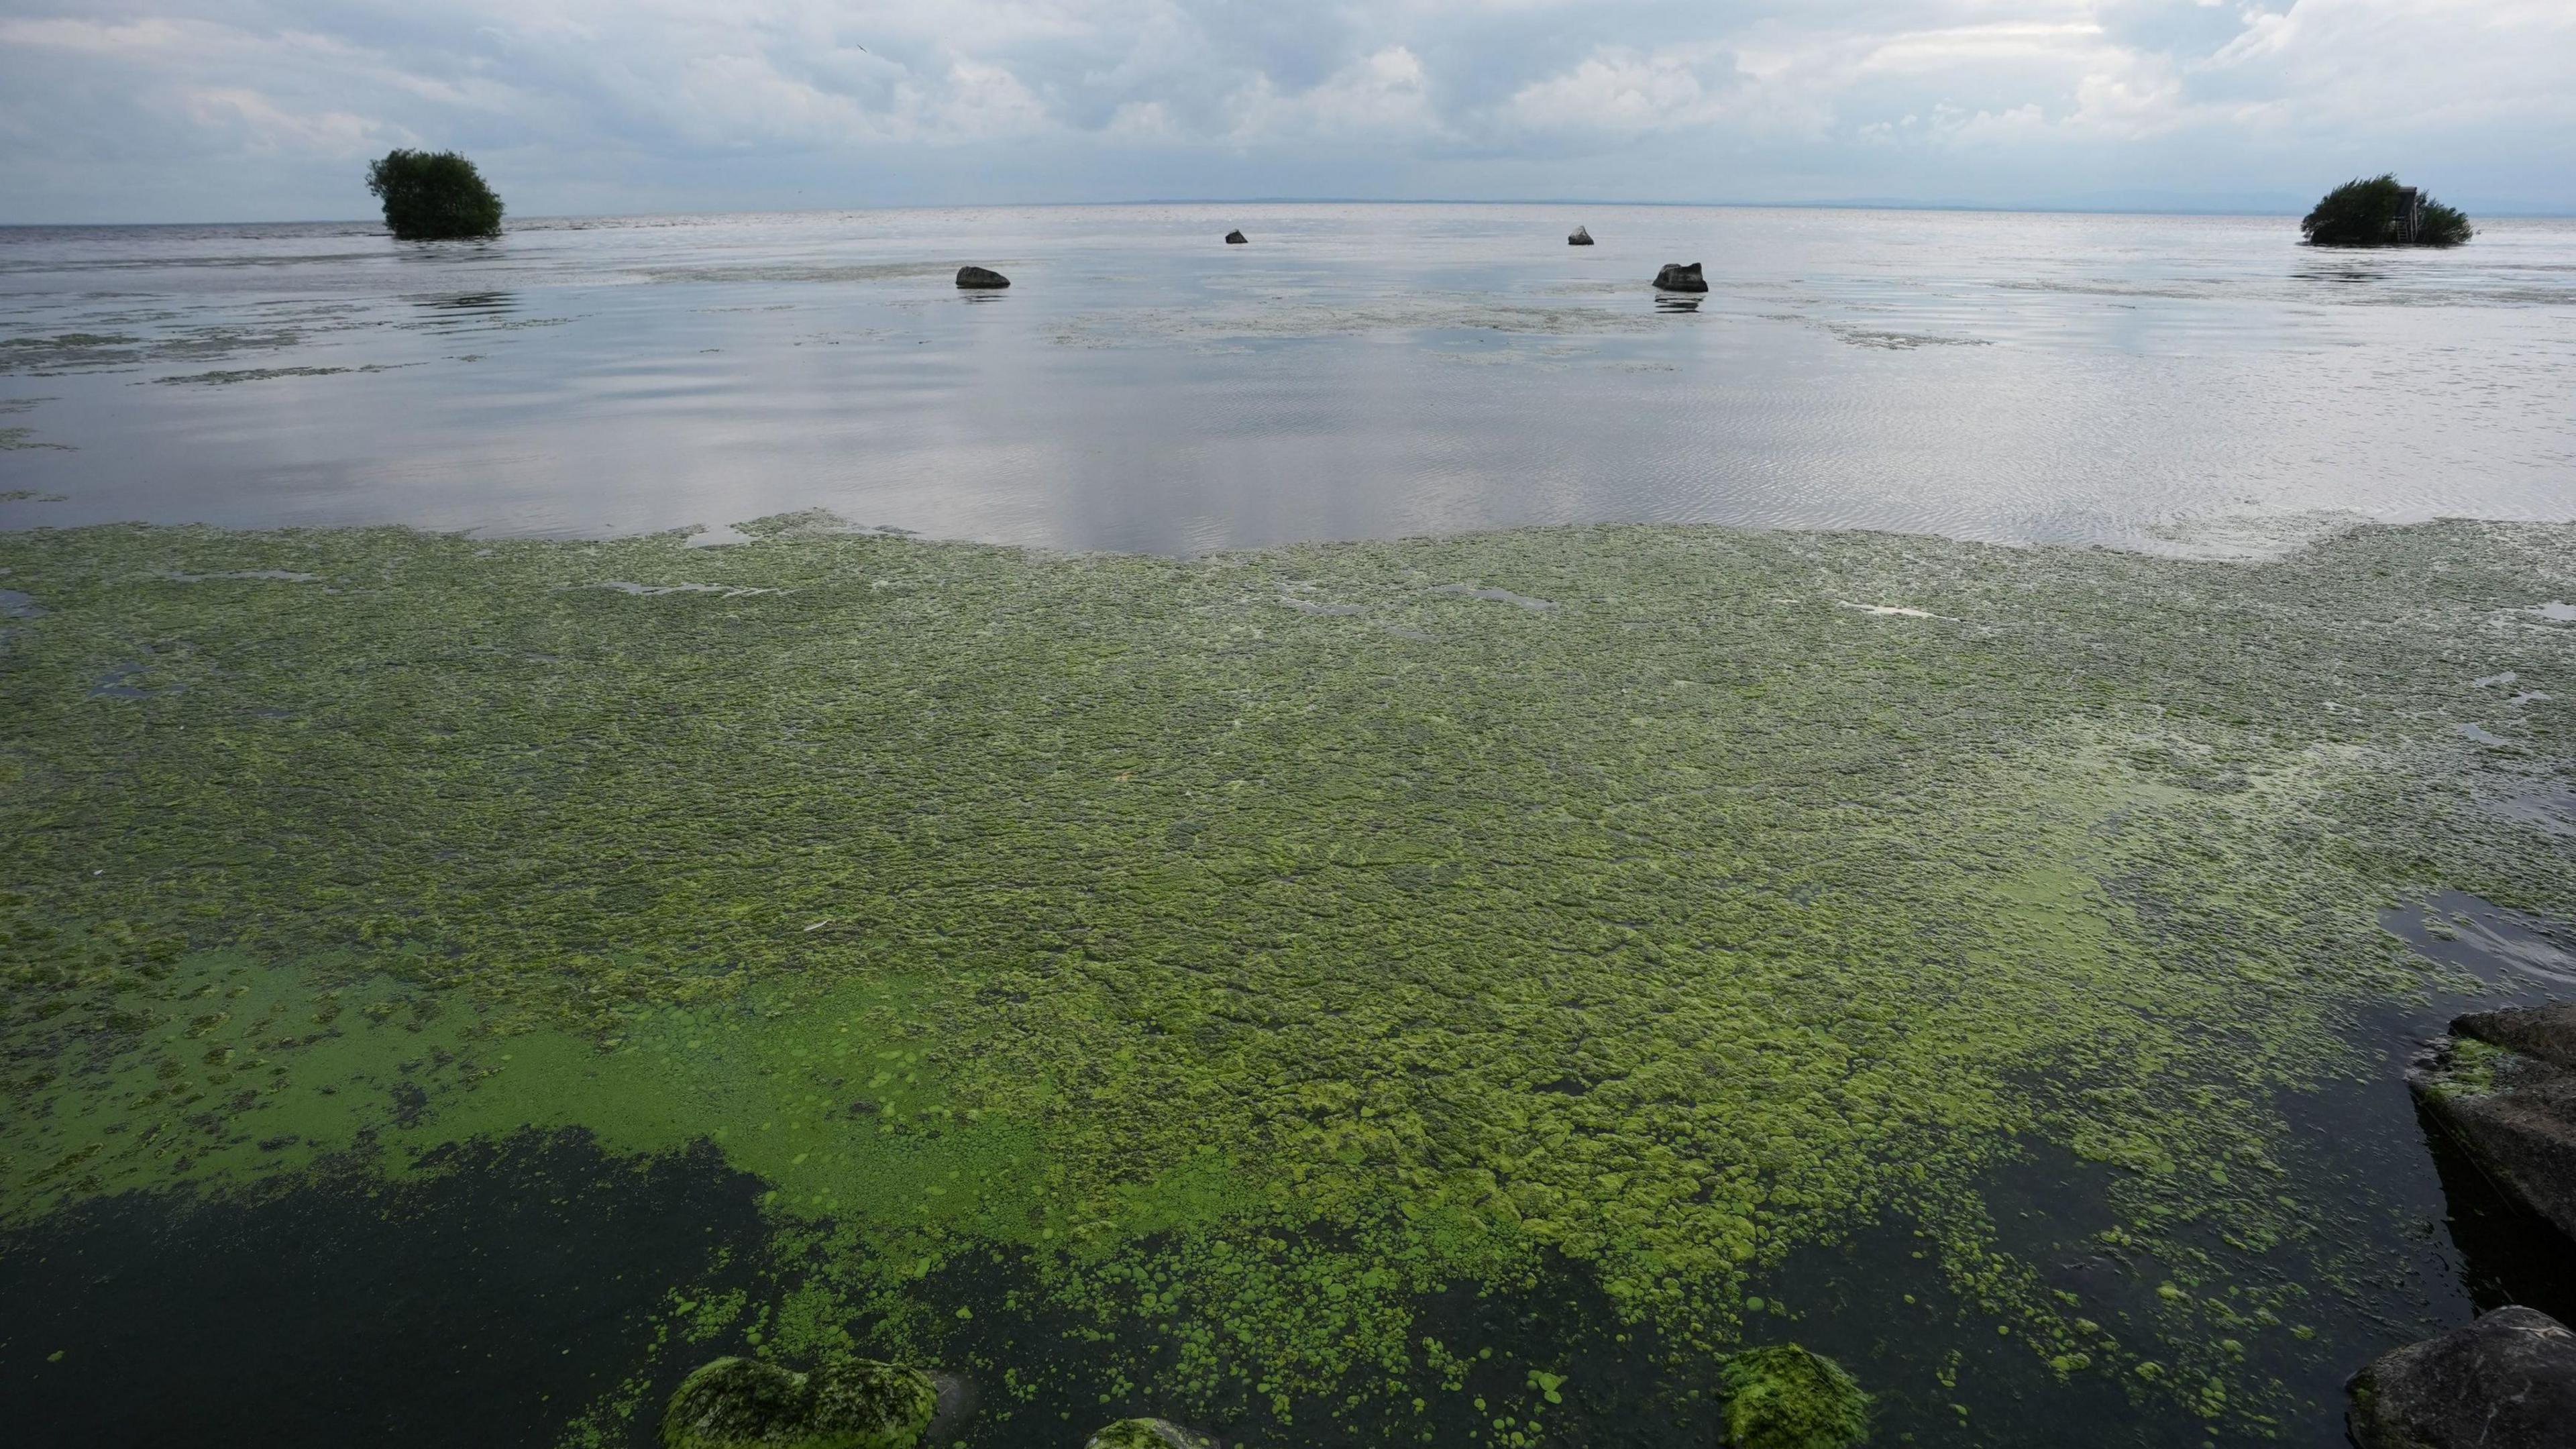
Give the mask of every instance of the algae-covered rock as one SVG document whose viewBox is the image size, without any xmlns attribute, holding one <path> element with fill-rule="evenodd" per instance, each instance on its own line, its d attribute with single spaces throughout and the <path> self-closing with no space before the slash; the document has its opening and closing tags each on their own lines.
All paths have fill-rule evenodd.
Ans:
<svg viewBox="0 0 2576 1449">
<path fill-rule="evenodd" d="M 2517 1306 L 2497 1310 L 2458 1330 L 2387 1353 L 2356 1374 L 2347 1387 L 2351 1402 L 2346 1423 L 2354 1443 L 2365 1449 L 2562 1449 L 2576 1444 L 2576 1334 L 2539 1311 Z"/>
<path fill-rule="evenodd" d="M 2571 1236 L 2576 1236 L 2576 1068 L 2576 1009 L 2560 1003 L 2548 1007 L 2469 1014 L 2453 1022 L 2453 1035 L 2436 1040 L 2410 1067 L 2407 1081 L 2425 1115 L 2453 1139 L 2506 1196 Z"/>
<path fill-rule="evenodd" d="M 1095 1432 L 1086 1443 L 1085 1449 L 1214 1449 L 1215 1442 L 1211 1437 L 1161 1419 L 1151 1418 L 1131 1418 L 1110 1424 Z"/>
<path fill-rule="evenodd" d="M 915 1369 L 864 1359 L 799 1373 L 762 1361 L 725 1356 L 695 1369 L 671 1396 L 662 1424 L 662 1442 L 669 1449 L 910 1449 L 919 1442 L 937 1407 L 938 1392 L 931 1378 Z"/>
<path fill-rule="evenodd" d="M 2543 1006 L 2472 1013 L 2456 1018 L 2451 1027 L 2454 1033 L 2508 1049 L 2566 1069 L 2576 1070 L 2576 1001 L 2551 1003 Z"/>
<path fill-rule="evenodd" d="M 1838 1363 L 1797 1344 L 1784 1344 L 1751 1349 L 1727 1357 L 1720 1372 L 1727 1397 L 1724 1410 L 1725 1444 L 1732 1449 L 1841 1449 L 1867 1440 L 1870 1397 Z"/>
</svg>

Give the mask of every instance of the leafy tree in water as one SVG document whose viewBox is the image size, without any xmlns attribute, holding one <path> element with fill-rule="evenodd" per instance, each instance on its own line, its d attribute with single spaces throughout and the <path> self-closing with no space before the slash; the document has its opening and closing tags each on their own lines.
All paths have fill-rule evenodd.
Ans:
<svg viewBox="0 0 2576 1449">
<path fill-rule="evenodd" d="M 2313 245 L 2363 247 L 2396 245 L 2456 246 L 2474 235 L 2466 215 L 2425 195 L 2420 197 L 2420 224 L 2412 236 L 2406 235 L 2407 191 L 2390 173 L 2374 179 L 2356 179 L 2330 191 L 2300 223 L 2305 239 Z"/>
<path fill-rule="evenodd" d="M 396 238 L 409 240 L 491 236 L 499 233 L 504 206 L 471 162 L 455 153 L 396 149 L 368 166 L 368 188 L 382 202 L 386 223 Z"/>
</svg>

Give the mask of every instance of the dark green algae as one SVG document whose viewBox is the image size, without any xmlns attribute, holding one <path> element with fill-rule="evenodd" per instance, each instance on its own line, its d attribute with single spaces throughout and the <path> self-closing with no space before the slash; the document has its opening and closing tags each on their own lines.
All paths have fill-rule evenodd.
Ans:
<svg viewBox="0 0 2576 1449">
<path fill-rule="evenodd" d="M 1138 1346 L 1099 1395 L 1268 1409 L 1229 1433 L 1295 1443 L 1345 1407 L 1393 1424 L 1467 1385 L 1478 1347 L 1422 1334 L 1430 1295 L 1520 1291 L 1569 1264 L 1668 1362 L 1701 1363 L 1774 1331 L 1750 1286 L 1800 1249 L 1901 1221 L 1975 1320 L 2063 1382 L 2112 1386 L 2143 1411 L 2258 1435 L 2319 1411 L 2275 1371 L 2369 1251 L 2289 1164 L 2283 1101 L 2362 1070 L 2343 1030 L 2357 1015 L 2459 983 L 2378 928 L 2383 907 L 2442 888 L 2561 917 L 2576 912 L 2567 845 L 2490 809 L 2564 772 L 2563 714 L 2504 707 L 2468 681 L 2503 670 L 2576 698 L 2576 632 L 2528 610 L 2576 592 L 2576 529 L 2456 523 L 2358 530 L 2259 565 L 1904 539 L 1601 526 L 1209 557 L 1074 557 L 846 534 L 783 518 L 738 547 L 482 540 L 385 530 L 266 533 L 120 527 L 0 535 L 7 584 L 42 606 L 0 641 L 0 822 L 8 980 L 0 1212 L 13 1222 L 128 1189 L 252 1192 L 355 1157 L 398 1176 L 438 1144 L 564 1126 L 637 1154 L 708 1140 L 770 1185 L 777 1290 L 718 1326 L 791 1363 L 868 1353 L 936 1364 L 971 1333 L 972 1308 L 930 1290 L 965 1264 L 1004 1259 L 1067 1342 Z M 2043 1148 L 2108 1172 L 2102 1242 L 2165 1273 L 2142 1312 L 2106 1328 L 2009 1247 L 1983 1186 Z M 1542 1364 L 1487 1437 L 1543 1442 Z M 987 1365 L 1005 1408 L 1034 1365 Z M 108 668 L 132 670 L 133 697 L 92 697 Z M 644 1374 L 588 1430 L 639 1410 Z"/>
</svg>

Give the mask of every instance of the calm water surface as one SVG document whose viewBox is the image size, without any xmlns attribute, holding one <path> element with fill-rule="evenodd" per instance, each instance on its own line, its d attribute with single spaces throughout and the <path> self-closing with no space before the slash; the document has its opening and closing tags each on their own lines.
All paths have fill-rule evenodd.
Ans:
<svg viewBox="0 0 2576 1449">
<path fill-rule="evenodd" d="M 0 230 L 0 527 L 136 519 L 241 525 L 383 523 L 559 536 L 707 527 L 818 506 L 858 523 L 1033 545 L 1166 551 L 1597 519 L 1892 528 L 1986 539 L 2221 551 L 2264 548 L 2349 517 L 2576 518 L 2576 222 L 2499 222 L 2457 253 L 2310 253 L 2281 219 L 1461 206 L 1291 206 L 926 211 L 521 223 L 496 243 L 403 245 L 361 225 Z M 50 1379 L 0 1375 L 16 1412 L 67 1442 L 144 1443 L 166 1403 L 243 1404 L 263 1443 L 524 1438 L 623 1370 L 623 1288 L 685 1272 L 698 1243 L 651 1240 L 653 1222 L 750 1219 L 746 1186 L 708 1171 L 602 1197 L 584 1162 L 560 1185 L 547 1160 L 457 1181 L 400 1236 L 328 1194 L 193 1216 L 110 1203 L 0 1252 L 0 1287 L 32 1328 L 13 1342 L 76 1366 Z M 2399 1078 L 2405 1055 L 2463 1000 L 2395 1004 L 2359 1031 L 2366 1079 L 2293 1105 L 2299 1178 L 2372 1241 L 2379 1274 L 2318 1308 L 2315 1343 L 2261 1369 L 2309 1403 L 2277 1443 L 2338 1445 L 2341 1376 L 2373 1354 L 2515 1297 L 2576 1312 L 2576 1289 L 2426 1146 Z M 2060 1386 L 2014 1344 L 1885 1331 L 1923 1266 L 1898 1228 L 1784 1264 L 1764 1293 L 1814 1308 L 1798 1328 L 1874 1386 L 1889 1443 L 2199 1445 L 2198 1422 Z M 2066 1292 L 2096 1293 L 2086 1170 L 2049 1161 L 1998 1191 L 2000 1233 Z M 2399 911 L 2389 929 L 2483 976 L 2499 1002 L 2564 990 L 2563 942 L 2465 897 L 2443 901 L 2479 929 L 2439 938 Z M 473 1335 L 511 1315 L 543 1342 L 598 1340 L 598 1353 L 502 1363 Z M 350 1342 L 424 1366 L 401 1376 L 345 1368 L 316 1396 L 304 1365 Z M 1646 280 L 1667 260 L 1705 261 L 1713 289 L 1694 311 L 1661 306 Z M 1532 1313 L 1476 1333 L 1584 1342 L 1573 1318 Z M 277 1329 L 206 1334 L 209 1305 L 252 1305 Z M 1011 273 L 1007 294 L 958 294 L 950 277 L 969 260 Z M 385 1301 L 409 1304 L 423 1327 L 379 1341 Z M 579 1202 L 553 1226 L 497 1205 Z M 262 1417 L 285 1398 L 318 1403 L 309 1424 Z M 1588 1384 L 1639 1370 L 1609 1350 Z M 448 1404 L 462 1390 L 491 1412 L 461 1420 Z M 1656 1424 L 1605 1398 L 1643 1442 Z M 1601 245 L 1562 244 L 1580 221 Z"/>
<path fill-rule="evenodd" d="M 709 526 L 805 507 L 936 535 L 1070 547 L 1173 551 L 1578 520 L 1671 520 L 1930 531 L 1969 538 L 2225 551 L 2295 536 L 2331 516 L 2576 518 L 2576 221 L 2498 221 L 2455 253 L 2310 252 L 2285 219 L 1527 206 L 1197 205 L 834 213 L 522 222 L 494 243 L 402 244 L 362 225 L 0 229 L 0 495 L 0 527 L 136 519 L 252 525 L 390 522 L 518 534 L 598 534 Z M 1665 310 L 1647 282 L 1668 260 L 1705 261 L 1713 289 L 1695 311 Z M 950 279 L 969 260 L 1008 271 L 1008 293 L 959 294 Z M 1601 244 L 1563 244 L 1579 221 Z"/>
</svg>

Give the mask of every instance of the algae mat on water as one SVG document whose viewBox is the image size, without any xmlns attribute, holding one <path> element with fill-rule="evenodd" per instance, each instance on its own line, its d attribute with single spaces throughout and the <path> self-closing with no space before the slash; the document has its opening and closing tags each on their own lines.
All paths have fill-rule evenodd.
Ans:
<svg viewBox="0 0 2576 1449">
<path fill-rule="evenodd" d="M 975 1318 L 927 1288 L 955 1264 L 1003 1260 L 1110 1400 L 1200 1407 L 1271 1443 L 1330 1438 L 1345 1411 L 1385 1428 L 1462 1391 L 1478 1348 L 1422 1332 L 1432 1295 L 1517 1289 L 1570 1265 L 1654 1353 L 1698 1363 L 1771 1333 L 1752 1284 L 1802 1247 L 1901 1222 L 1972 1315 L 1921 1332 L 2009 1338 L 2061 1383 L 2111 1385 L 2149 1412 L 2251 1433 L 2306 1409 L 2264 1365 L 2359 1268 L 2285 1151 L 2284 1097 L 2354 1071 L 2343 1025 L 2438 982 L 2377 925 L 2381 907 L 2438 888 L 2563 915 L 2576 906 L 2568 842 L 2512 810 L 2566 760 L 2576 688 L 2576 529 L 2462 524 L 2359 530 L 2260 565 L 1901 539 L 1612 526 L 1169 559 L 1055 556 L 846 533 L 789 518 L 747 527 L 752 543 L 490 541 L 385 530 L 251 534 L 117 527 L 0 536 L 0 581 L 25 601 L 0 636 L 0 833 L 8 975 L 0 1209 L 13 1222 L 129 1188 L 259 1192 L 325 1163 L 402 1174 L 435 1145 L 536 1125 L 643 1154 L 707 1140 L 770 1185 L 777 1293 L 672 1299 L 674 1341 L 728 1334 L 798 1364 L 865 1353 L 942 1364 Z M 2114 1175 L 2101 1243 L 2160 1267 L 2149 1307 L 2115 1326 L 2084 1316 L 2008 1247 L 1981 1185 L 2012 1162 L 2069 1151 Z M 1540 1443 L 1565 1377 L 1536 1363 L 1485 1436 Z M 978 1363 L 997 1415 L 1049 1368 Z M 643 1373 L 584 1433 L 640 1411 Z"/>
</svg>

